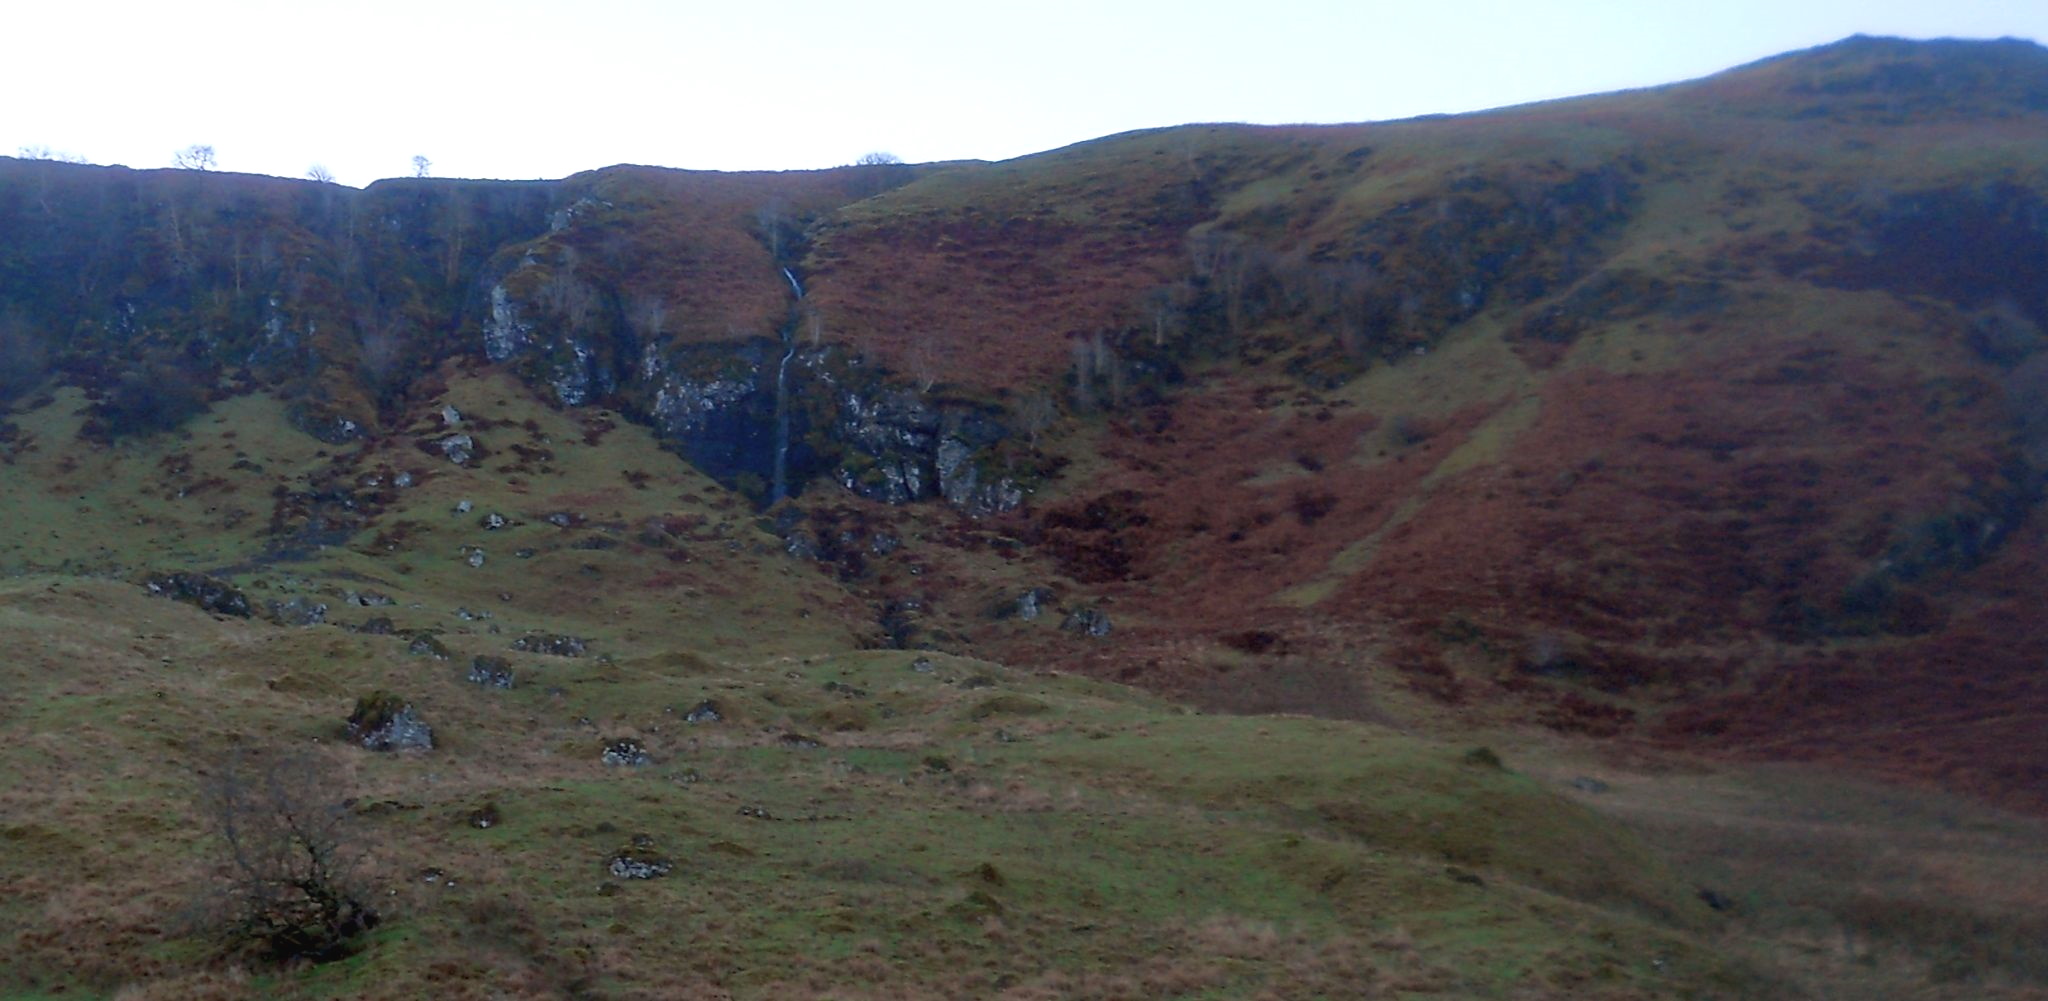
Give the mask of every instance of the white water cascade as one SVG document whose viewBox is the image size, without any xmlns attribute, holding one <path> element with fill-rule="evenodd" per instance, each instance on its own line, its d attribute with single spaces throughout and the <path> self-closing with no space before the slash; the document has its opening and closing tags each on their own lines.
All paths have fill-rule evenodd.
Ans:
<svg viewBox="0 0 2048 1001">
<path fill-rule="evenodd" d="M 790 440 L 791 419 L 789 410 L 787 368 L 794 354 L 796 345 L 796 324 L 793 319 L 781 333 L 786 350 L 778 365 L 776 381 L 775 411 L 776 427 L 772 481 L 769 502 L 772 506 L 788 496 L 787 471 L 787 456 Z M 800 304 L 803 298 L 803 288 L 789 268 L 783 268 L 782 273 L 791 286 L 795 298 Z"/>
</svg>

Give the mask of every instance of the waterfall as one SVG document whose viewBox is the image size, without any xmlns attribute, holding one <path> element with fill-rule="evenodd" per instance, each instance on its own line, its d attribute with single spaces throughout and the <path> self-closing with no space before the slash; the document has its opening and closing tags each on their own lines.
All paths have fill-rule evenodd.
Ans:
<svg viewBox="0 0 2048 1001">
<path fill-rule="evenodd" d="M 797 341 L 796 333 L 797 322 L 794 316 L 782 333 L 785 351 L 779 362 L 776 379 L 775 414 L 776 426 L 772 479 L 769 504 L 777 503 L 788 496 L 787 471 L 787 456 L 790 440 L 791 420 L 788 396 L 787 368 L 795 353 Z M 791 286 L 795 299 L 800 303 L 803 298 L 803 289 L 791 270 L 785 267 L 780 270 Z"/>
<path fill-rule="evenodd" d="M 769 501 L 771 505 L 787 497 L 787 454 L 789 449 L 791 420 L 789 410 L 787 368 L 795 352 L 796 340 L 793 328 L 784 334 L 786 350 L 778 365 L 776 381 L 775 416 L 776 421 L 773 475 Z"/>
</svg>

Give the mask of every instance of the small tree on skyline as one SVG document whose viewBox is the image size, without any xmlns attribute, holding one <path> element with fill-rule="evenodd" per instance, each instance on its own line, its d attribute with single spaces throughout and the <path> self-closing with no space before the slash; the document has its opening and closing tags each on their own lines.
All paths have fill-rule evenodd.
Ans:
<svg viewBox="0 0 2048 1001">
<path fill-rule="evenodd" d="M 322 164 L 314 163 L 307 169 L 306 176 L 310 179 L 320 183 L 335 183 L 335 175 Z"/>
<path fill-rule="evenodd" d="M 419 178 L 429 177 L 432 165 L 431 160 L 423 155 L 414 155 L 411 161 L 414 171 L 413 176 Z"/>
<path fill-rule="evenodd" d="M 214 169 L 217 165 L 216 152 L 214 146 L 203 144 L 195 144 L 177 151 L 173 155 L 173 166 L 182 169 L 205 171 Z"/>
</svg>

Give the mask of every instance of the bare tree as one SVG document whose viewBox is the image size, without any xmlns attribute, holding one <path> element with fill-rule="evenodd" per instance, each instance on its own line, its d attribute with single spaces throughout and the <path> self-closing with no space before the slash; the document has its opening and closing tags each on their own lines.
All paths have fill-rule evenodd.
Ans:
<svg viewBox="0 0 2048 1001">
<path fill-rule="evenodd" d="M 1152 347 L 1164 347 L 1170 338 L 1185 328 L 1188 311 L 1194 301 L 1194 291 L 1184 282 L 1176 282 L 1155 287 L 1144 294 L 1141 305 L 1151 330 Z"/>
<path fill-rule="evenodd" d="M 1126 374 L 1114 340 L 1098 332 L 1083 337 L 1076 335 L 1070 342 L 1075 409 L 1085 412 L 1093 411 L 1105 402 L 1112 408 L 1122 407 L 1126 396 Z"/>
<path fill-rule="evenodd" d="M 1059 416 L 1058 405 L 1051 395 L 1041 391 L 1034 391 L 1019 402 L 1015 410 L 1018 427 L 1026 436 L 1029 444 L 1034 448 L 1038 446 L 1041 435 L 1055 423 Z"/>
<path fill-rule="evenodd" d="M 78 154 L 56 150 L 44 145 L 21 146 L 16 153 L 19 159 L 57 162 L 75 164 L 85 164 L 89 162 L 86 158 Z"/>
<path fill-rule="evenodd" d="M 172 160 L 174 166 L 183 169 L 205 171 L 214 169 L 217 165 L 216 151 L 212 145 L 196 144 L 174 152 Z"/>
<path fill-rule="evenodd" d="M 432 161 L 427 156 L 415 154 L 411 160 L 414 172 L 413 176 L 419 178 L 429 177 L 432 165 Z"/>
<path fill-rule="evenodd" d="M 460 191 L 449 190 L 437 211 L 437 226 L 443 238 L 444 254 L 444 278 L 452 286 L 459 280 L 464 255 L 475 227 L 475 214 L 468 198 Z"/>
<path fill-rule="evenodd" d="M 279 960 L 306 959 L 321 961 L 346 956 L 352 939 L 378 924 L 379 915 L 367 902 L 372 895 L 359 876 L 363 844 L 353 826 L 353 816 L 340 800 L 341 784 L 331 765 L 309 755 L 279 752 L 268 754 L 239 753 L 220 763 L 202 785 L 200 804 L 214 836 L 219 879 L 215 882 L 217 929 L 231 948 L 257 951 Z"/>
<path fill-rule="evenodd" d="M 40 384 L 49 366 L 48 350 L 40 333 L 19 309 L 9 309 L 0 313 L 0 406 Z"/>
<path fill-rule="evenodd" d="M 583 333 L 601 304 L 598 290 L 576 276 L 573 262 L 559 270 L 552 272 L 542 285 L 541 290 L 543 300 L 554 315 L 562 318 L 571 333 Z"/>
<path fill-rule="evenodd" d="M 2037 352 L 2005 375 L 2003 382 L 2007 404 L 2018 427 L 2020 446 L 2030 463 L 2038 470 L 2048 472 L 2048 352 Z"/>
<path fill-rule="evenodd" d="M 1084 412 L 1093 411 L 1097 406 L 1094 385 L 1093 353 L 1086 339 L 1076 337 L 1068 342 L 1072 359 L 1072 374 L 1075 409 Z"/>
<path fill-rule="evenodd" d="M 335 183 L 335 175 L 322 164 L 316 163 L 309 166 L 306 172 L 306 177 L 317 182 L 325 184 Z"/>
<path fill-rule="evenodd" d="M 788 212 L 786 204 L 780 199 L 771 199 L 755 210 L 755 220 L 763 241 L 767 244 L 771 257 L 779 267 L 784 263 L 787 243 L 785 231 L 788 225 Z"/>
<path fill-rule="evenodd" d="M 374 303 L 358 308 L 356 318 L 357 374 L 381 406 L 390 403 L 409 383 L 412 373 L 409 347 L 411 323 L 400 308 L 382 307 Z"/>
<path fill-rule="evenodd" d="M 860 198 L 870 197 L 907 183 L 915 176 L 900 157 L 886 151 L 873 151 L 859 156 L 847 176 L 849 193 Z"/>
<path fill-rule="evenodd" d="M 668 316 L 668 308 L 662 296 L 652 293 L 643 293 L 633 298 L 628 309 L 628 323 L 642 345 L 658 343 L 663 335 Z"/>
<path fill-rule="evenodd" d="M 927 332 L 913 337 L 907 355 L 907 363 L 911 374 L 918 384 L 921 393 L 929 393 L 944 374 L 944 352 L 950 341 L 940 335 Z"/>
<path fill-rule="evenodd" d="M 1243 333 L 1248 317 L 1248 299 L 1252 284 L 1266 256 L 1247 239 L 1235 233 L 1210 229 L 1194 235 L 1189 240 L 1190 257 L 1196 277 L 1209 283 L 1222 296 L 1228 331 L 1234 336 Z"/>
</svg>

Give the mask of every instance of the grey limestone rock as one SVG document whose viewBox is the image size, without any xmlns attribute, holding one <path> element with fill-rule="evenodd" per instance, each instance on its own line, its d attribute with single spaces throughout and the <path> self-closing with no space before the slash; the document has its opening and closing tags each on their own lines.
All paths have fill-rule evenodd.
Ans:
<svg viewBox="0 0 2048 1001">
<path fill-rule="evenodd" d="M 1071 610 L 1061 624 L 1060 629 L 1093 638 L 1100 638 L 1108 636 L 1114 627 L 1108 614 L 1092 606 L 1083 606 Z"/>
</svg>

